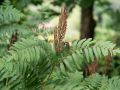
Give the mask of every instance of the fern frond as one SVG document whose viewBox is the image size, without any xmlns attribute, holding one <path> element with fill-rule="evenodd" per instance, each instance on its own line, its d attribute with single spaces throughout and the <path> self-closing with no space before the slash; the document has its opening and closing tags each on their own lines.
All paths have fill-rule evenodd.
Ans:
<svg viewBox="0 0 120 90">
<path fill-rule="evenodd" d="M 2 5 L 0 8 L 0 25 L 11 24 L 13 22 L 18 22 L 24 15 L 19 11 L 15 8 L 14 9 L 12 5 Z"/>
<path fill-rule="evenodd" d="M 76 70 L 81 71 L 83 68 L 85 63 L 89 63 L 95 60 L 95 59 L 98 60 L 104 59 L 105 57 L 106 56 L 110 54 L 112 57 L 114 52 L 115 55 L 115 50 L 117 49 L 114 49 L 115 45 L 110 42 L 103 42 L 99 44 L 94 41 L 90 41 L 93 39 L 85 39 L 78 41 L 74 41 L 71 47 L 71 51 L 70 49 L 71 52 L 64 56 L 63 54 L 62 57 L 60 59 L 59 63 L 56 67 L 56 72 L 59 73 L 57 72 L 61 73 L 60 72 L 64 75 L 62 76 L 67 75 L 68 72 L 74 72 Z"/>
<path fill-rule="evenodd" d="M 119 90 L 120 88 L 120 84 L 119 86 L 120 82 L 120 77 L 114 77 L 110 79 L 107 78 L 109 77 L 98 75 L 100 74 L 94 74 L 84 79 L 82 75 L 82 73 L 80 76 L 80 72 L 75 72 L 77 73 L 72 74 L 74 73 L 70 74 L 73 76 L 70 76 L 66 79 L 63 80 L 65 81 L 61 83 L 57 83 L 57 85 L 55 81 L 54 85 L 49 85 L 49 87 L 50 87 L 54 90 Z M 59 79 L 60 80 L 56 82 L 58 82 L 61 80 Z M 75 77 L 77 78 L 74 78 Z"/>
<path fill-rule="evenodd" d="M 49 57 L 48 58 L 50 50 L 50 49 L 47 48 L 50 48 L 50 45 L 44 41 L 34 40 L 29 39 L 25 39 L 22 41 L 16 42 L 10 50 L 8 54 L 4 56 L 1 60 L 1 66 L 0 70 L 2 70 L 4 71 L 3 75 L 2 72 L 0 73 L 1 77 L 1 81 L 0 85 L 1 85 L 0 89 L 2 89 L 4 87 L 9 88 L 9 90 L 17 90 L 15 89 L 24 90 L 38 90 L 40 89 L 42 84 L 49 73 L 50 73 L 51 69 L 51 61 Z M 4 84 L 4 79 L 6 83 L 7 81 L 7 84 Z M 17 80 L 17 82 L 14 81 Z M 46 51 L 48 51 L 49 49 L 49 52 Z M 4 70 L 5 68 L 5 72 Z"/>
<path fill-rule="evenodd" d="M 5 36 L 9 36 L 7 37 L 11 36 L 17 29 L 18 33 L 22 36 L 23 34 L 24 36 L 28 34 L 28 35 L 31 34 L 32 36 L 32 31 L 27 27 L 23 25 L 13 24 L 8 24 L 10 25 L 5 26 L 7 25 L 2 25 L 0 31 L 0 36 L 1 38 Z"/>
<path fill-rule="evenodd" d="M 42 40 L 39 40 L 35 38 L 31 38 L 27 39 L 21 39 L 23 40 L 18 42 L 12 46 L 10 52 L 13 51 L 17 51 L 24 50 L 28 48 L 35 47 L 39 47 L 43 48 L 46 52 L 47 54 L 51 54 L 52 52 L 52 46 L 48 43 Z"/>
<path fill-rule="evenodd" d="M 8 46 L 4 43 L 0 43 L 0 57 L 2 57 L 5 53 L 7 49 L 6 47 Z"/>
<path fill-rule="evenodd" d="M 86 39 L 88 40 L 84 39 L 80 41 L 74 41 L 72 47 L 72 48 L 81 50 L 82 52 L 82 54 L 83 52 L 88 62 L 93 61 L 95 59 L 101 60 L 100 59 L 105 57 L 106 56 L 110 53 L 111 57 L 114 53 L 114 50 L 115 44 L 112 43 L 108 41 L 104 42 L 100 42 L 92 41 L 92 39 Z"/>
<path fill-rule="evenodd" d="M 73 73 L 68 73 L 68 75 L 69 76 L 65 77 L 60 78 L 62 77 L 58 75 L 56 75 L 56 77 L 53 83 L 49 85 L 47 85 L 53 89 L 51 90 L 75 90 L 71 88 L 73 88 L 77 86 L 78 86 L 78 83 L 79 85 L 81 81 L 82 83 L 83 77 L 82 72 L 75 71 L 77 72 Z"/>
</svg>

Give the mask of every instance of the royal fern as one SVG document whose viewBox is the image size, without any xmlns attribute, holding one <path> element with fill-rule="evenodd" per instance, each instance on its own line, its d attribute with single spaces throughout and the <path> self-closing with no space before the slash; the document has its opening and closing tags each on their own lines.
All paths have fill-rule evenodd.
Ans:
<svg viewBox="0 0 120 90">
<path fill-rule="evenodd" d="M 10 42 L 11 35 L 15 33 L 15 32 L 17 28 L 18 34 L 21 36 L 8 48 L 10 49 L 6 50 L 6 42 L 5 40 L 5 43 L 3 38 L 1 38 L 1 42 L 0 47 L 1 52 L 4 51 L 0 59 L 0 90 L 114 90 L 119 90 L 120 88 L 120 79 L 118 75 L 118 77 L 108 78 L 109 77 L 103 75 L 95 74 L 85 77 L 84 78 L 83 72 L 83 68 L 85 68 L 85 64 L 89 64 L 91 62 L 95 60 L 99 61 L 103 60 L 106 56 L 110 55 L 111 57 L 120 52 L 119 49 L 116 49 L 114 44 L 108 41 L 104 42 L 98 42 L 91 39 L 76 40 L 74 41 L 70 44 L 68 42 L 64 42 L 63 39 L 65 36 L 66 29 L 67 25 L 67 20 L 66 22 L 67 17 L 66 8 L 63 7 L 61 13 L 58 26 L 57 27 L 54 32 L 54 43 L 50 43 L 46 40 L 40 40 L 37 36 L 38 34 L 34 35 L 34 33 L 28 29 L 28 27 L 24 25 L 19 24 L 18 21 L 20 21 L 22 15 L 19 11 L 8 4 L 2 4 L 4 5 L 0 7 L 1 12 L 5 12 L 1 14 L 0 21 L 0 29 L 1 27 L 0 33 L 1 31 L 0 37 L 4 37 L 4 35 L 8 35 L 9 39 L 7 38 L 5 39 Z M 8 17 L 7 21 L 4 17 Z M 9 31 L 12 32 L 10 36 Z M 12 13 L 17 13 L 16 15 Z M 4 47 L 5 51 L 3 49 Z"/>
</svg>

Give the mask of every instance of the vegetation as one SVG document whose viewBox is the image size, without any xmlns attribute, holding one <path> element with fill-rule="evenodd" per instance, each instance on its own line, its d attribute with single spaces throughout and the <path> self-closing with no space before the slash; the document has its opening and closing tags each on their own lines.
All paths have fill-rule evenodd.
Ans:
<svg viewBox="0 0 120 90">
<path fill-rule="evenodd" d="M 42 4 L 42 0 L 29 0 L 20 7 L 16 0 L 3 0 L 0 6 L 0 90 L 114 90 L 120 90 L 120 78 L 118 73 L 117 76 L 112 75 L 109 69 L 115 57 L 118 57 L 120 52 L 119 48 L 117 48 L 115 44 L 110 41 L 101 41 L 93 40 L 93 38 L 89 38 L 87 37 L 83 39 L 79 40 L 75 40 L 70 42 L 64 40 L 66 33 L 67 28 L 67 24 L 68 12 L 65 6 L 62 7 L 60 12 L 58 25 L 54 28 L 50 28 L 43 24 L 38 25 L 38 21 L 41 20 L 46 21 L 51 20 L 50 16 L 59 14 L 54 11 L 57 11 L 52 9 L 48 11 L 48 9 L 43 8 L 39 11 L 42 13 L 37 12 L 33 13 L 28 10 L 23 10 L 28 4 L 32 3 L 36 4 L 38 3 Z M 49 40 L 49 37 L 52 33 L 54 36 L 54 40 L 52 41 Z M 69 4 L 69 0 L 65 0 L 66 3 Z M 80 5 L 86 3 L 81 1 Z M 22 3 L 22 0 L 18 0 L 18 1 Z M 117 72 L 120 71 L 116 68 Z M 55 0 L 54 4 L 58 0 Z M 90 6 L 88 4 L 87 8 Z M 112 72 L 115 68 L 114 66 Z M 44 8 L 44 3 L 43 6 Z"/>
</svg>

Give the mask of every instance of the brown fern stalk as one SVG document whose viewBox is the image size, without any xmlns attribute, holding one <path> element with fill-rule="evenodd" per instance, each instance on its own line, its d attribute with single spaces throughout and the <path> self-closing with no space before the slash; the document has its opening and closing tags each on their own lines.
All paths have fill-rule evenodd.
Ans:
<svg viewBox="0 0 120 90">
<path fill-rule="evenodd" d="M 103 73 L 103 75 L 105 75 L 109 72 L 108 71 L 112 58 L 111 54 L 109 53 L 105 58 L 105 67 Z"/>
<path fill-rule="evenodd" d="M 58 33 L 60 41 L 62 41 L 64 37 L 66 32 L 67 22 L 67 9 L 64 7 L 62 7 L 61 11 L 61 15 L 59 17 L 58 32 L 59 34 Z"/>
<path fill-rule="evenodd" d="M 61 13 L 59 17 L 59 22 L 57 27 L 55 28 L 54 33 L 54 44 L 56 52 L 56 53 L 60 53 L 64 44 L 63 40 L 65 36 L 67 24 L 67 17 L 68 17 L 67 13 L 67 9 L 64 7 L 61 8 Z"/>
<path fill-rule="evenodd" d="M 18 38 L 18 33 L 16 29 L 15 33 L 13 33 L 10 39 L 10 42 L 7 46 L 8 51 L 12 45 L 16 42 L 17 42 Z"/>
<path fill-rule="evenodd" d="M 84 74 L 86 75 L 84 76 L 86 76 L 96 73 L 96 72 L 98 68 L 98 61 L 95 59 L 94 61 L 86 66 Z M 112 58 L 111 54 L 109 53 L 105 58 L 105 64 L 104 69 L 102 73 L 104 75 L 105 75 L 109 72 L 108 71 Z"/>
<path fill-rule="evenodd" d="M 86 76 L 91 75 L 95 73 L 96 73 L 98 66 L 98 62 L 96 58 L 94 61 L 86 66 L 84 74 Z"/>
</svg>

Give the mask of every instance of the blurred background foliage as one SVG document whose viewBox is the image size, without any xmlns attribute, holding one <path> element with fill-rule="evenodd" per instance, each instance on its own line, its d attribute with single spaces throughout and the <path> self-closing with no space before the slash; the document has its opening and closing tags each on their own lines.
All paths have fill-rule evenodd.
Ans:
<svg viewBox="0 0 120 90">
<path fill-rule="evenodd" d="M 12 5 L 17 8 L 20 9 L 25 16 L 22 20 L 22 23 L 32 26 L 36 25 L 42 22 L 50 22 L 54 25 L 52 26 L 56 26 L 56 24 L 58 20 L 58 16 L 60 12 L 60 9 L 62 5 L 66 5 L 68 10 L 69 10 L 68 25 L 68 29 L 70 29 L 71 30 L 67 30 L 70 35 L 68 36 L 71 37 L 73 39 L 71 35 L 73 33 L 75 33 L 76 38 L 80 39 L 79 38 L 79 30 L 81 26 L 80 23 L 81 19 L 80 15 L 81 15 L 80 9 L 81 11 L 81 7 L 86 7 L 90 5 L 94 0 L 10 0 Z M 103 40 L 109 39 L 110 40 L 113 36 L 115 37 L 117 33 L 118 31 L 119 33 L 119 25 L 120 21 L 119 19 L 120 11 L 119 6 L 120 8 L 120 2 L 116 0 L 95 0 L 94 9 L 94 17 L 97 22 L 96 31 L 95 39 L 98 39 L 102 37 Z M 111 35 L 111 37 L 104 36 L 106 34 L 107 31 L 108 35 Z M 1 0 L 1 2 L 3 1 L 5 0 Z M 104 35 L 102 36 L 100 35 Z M 118 34 L 117 36 L 119 36 Z"/>
<path fill-rule="evenodd" d="M 95 30 L 94 39 L 99 40 L 104 40 L 102 41 L 108 40 L 113 41 L 111 42 L 116 43 L 117 47 L 120 47 L 120 5 L 120 1 L 118 0 L 9 0 L 0 0 L 0 4 L 1 4 L 5 1 L 9 4 L 16 8 L 22 12 L 22 16 L 19 17 L 21 18 L 17 24 L 18 24 L 16 28 L 17 30 L 22 24 L 23 31 L 26 28 L 32 30 L 28 33 L 32 33 L 30 32 L 33 31 L 38 32 L 36 31 L 42 32 L 38 30 L 40 29 L 44 29 L 45 35 L 47 34 L 48 39 L 51 41 L 53 41 L 53 35 L 52 33 L 55 26 L 57 25 L 58 21 L 58 17 L 60 13 L 60 8 L 64 5 L 67 7 L 69 15 L 68 18 L 67 35 L 66 33 L 65 41 L 72 41 L 79 38 L 81 34 L 80 30 L 82 25 L 81 24 L 81 13 L 82 15 L 81 9 L 91 7 L 89 6 L 93 5 L 93 18 L 95 19 L 96 23 Z M 115 56 L 112 64 L 111 62 L 110 75 L 120 75 L 119 68 L 120 70 L 120 56 L 117 56 L 116 58 Z M 40 33 L 38 34 L 40 34 L 39 38 L 42 38 Z M 7 38 L 11 37 L 6 35 Z M 29 27 L 24 27 L 26 25 Z M 6 28 L 2 27 L 0 28 L 4 28 L 4 29 Z M 5 23 L 6 24 L 7 20 Z M 6 43 L 8 42 L 7 40 Z M 114 71 L 113 69 L 114 67 Z"/>
</svg>

